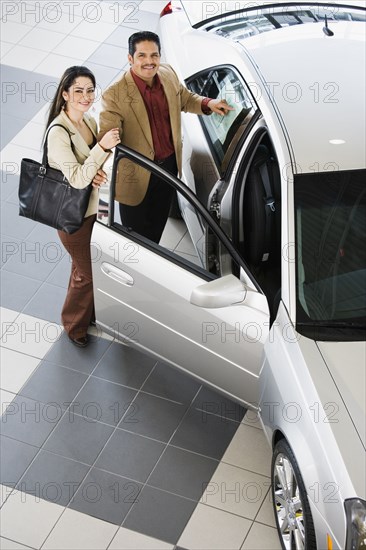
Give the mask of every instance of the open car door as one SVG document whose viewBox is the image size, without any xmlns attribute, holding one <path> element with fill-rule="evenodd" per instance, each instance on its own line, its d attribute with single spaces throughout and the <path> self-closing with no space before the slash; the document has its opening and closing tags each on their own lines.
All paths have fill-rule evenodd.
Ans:
<svg viewBox="0 0 366 550">
<path fill-rule="evenodd" d="M 269 312 L 266 298 L 256 284 L 231 242 L 205 208 L 185 184 L 148 159 L 124 146 L 118 146 L 115 154 L 111 186 L 108 219 L 105 224 L 99 221 L 95 224 L 92 239 L 92 260 L 96 315 L 97 321 L 105 331 L 119 339 L 181 370 L 248 407 L 257 408 L 259 385 L 258 379 L 264 359 L 263 348 L 269 333 Z M 201 236 L 189 250 L 174 245 L 169 234 L 164 233 L 159 245 L 122 226 L 118 210 L 114 208 L 114 188 L 118 164 L 123 158 L 127 158 L 159 176 L 167 185 L 171 185 L 181 197 L 191 215 L 185 217 L 191 224 L 182 240 L 189 241 L 189 231 L 194 241 L 196 234 Z M 180 221 L 171 225 L 171 233 L 175 232 Z M 200 224 L 200 231 L 196 231 L 195 224 Z"/>
</svg>

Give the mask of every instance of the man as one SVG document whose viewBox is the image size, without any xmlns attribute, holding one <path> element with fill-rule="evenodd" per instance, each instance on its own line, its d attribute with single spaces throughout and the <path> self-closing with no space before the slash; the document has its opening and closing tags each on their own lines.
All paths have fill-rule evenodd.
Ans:
<svg viewBox="0 0 366 550">
<path fill-rule="evenodd" d="M 210 114 L 214 112 L 224 116 L 231 109 L 225 100 L 216 100 L 202 97 L 191 92 L 180 83 L 174 70 L 168 64 L 160 64 L 161 49 L 159 36 L 149 31 L 143 31 L 132 34 L 128 40 L 130 70 L 106 90 L 102 97 L 99 140 L 109 129 L 119 127 L 121 143 L 139 152 L 157 163 L 174 175 L 181 174 L 182 160 L 181 111 L 199 114 Z M 116 199 L 120 204 L 120 214 L 123 225 L 158 243 L 166 223 L 174 190 L 160 179 L 127 159 L 123 159 L 119 166 L 116 183 Z"/>
</svg>

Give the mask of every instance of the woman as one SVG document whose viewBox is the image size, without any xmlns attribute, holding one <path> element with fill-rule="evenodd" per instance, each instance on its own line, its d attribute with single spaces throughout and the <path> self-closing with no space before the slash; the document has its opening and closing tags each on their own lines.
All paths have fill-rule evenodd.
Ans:
<svg viewBox="0 0 366 550">
<path fill-rule="evenodd" d="M 84 188 L 92 181 L 93 187 L 87 211 L 81 228 L 71 235 L 58 230 L 59 237 L 72 259 L 72 266 L 67 295 L 62 311 L 62 323 L 71 341 L 79 347 L 85 347 L 88 343 L 87 329 L 89 325 L 95 322 L 90 246 L 91 235 L 97 212 L 99 187 L 106 182 L 106 174 L 101 168 L 111 152 L 110 149 L 120 142 L 118 128 L 108 131 L 98 143 L 96 138 L 97 128 L 95 120 L 86 114 L 94 102 L 96 82 L 93 73 L 84 66 L 74 66 L 67 69 L 62 77 L 50 109 L 47 127 L 51 127 L 48 137 L 48 161 L 50 166 L 61 170 L 72 186 L 76 188 Z M 68 131 L 58 126 L 51 128 L 55 124 L 62 124 Z"/>
</svg>

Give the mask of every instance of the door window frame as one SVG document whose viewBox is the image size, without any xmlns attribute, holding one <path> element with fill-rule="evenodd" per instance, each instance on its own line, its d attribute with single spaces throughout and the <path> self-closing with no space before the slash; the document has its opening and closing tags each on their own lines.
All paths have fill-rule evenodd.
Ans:
<svg viewBox="0 0 366 550">
<path fill-rule="evenodd" d="M 168 185 L 170 185 L 184 197 L 195 209 L 202 218 L 209 226 L 211 230 L 219 240 L 223 244 L 233 260 L 238 264 L 239 268 L 244 270 L 254 287 L 259 293 L 263 294 L 262 290 L 253 276 L 248 266 L 229 238 L 224 232 L 205 207 L 188 186 L 184 184 L 181 180 L 166 171 L 148 158 L 124 145 L 118 144 L 115 149 L 110 187 L 109 192 L 109 207 L 107 223 L 98 222 L 116 232 L 127 236 L 131 239 L 161 256 L 209 281 L 216 278 L 213 274 L 201 267 L 192 263 L 145 238 L 137 233 L 129 230 L 121 225 L 114 222 L 115 202 L 115 187 L 118 163 L 124 158 L 131 160 L 160 178 Z"/>
</svg>

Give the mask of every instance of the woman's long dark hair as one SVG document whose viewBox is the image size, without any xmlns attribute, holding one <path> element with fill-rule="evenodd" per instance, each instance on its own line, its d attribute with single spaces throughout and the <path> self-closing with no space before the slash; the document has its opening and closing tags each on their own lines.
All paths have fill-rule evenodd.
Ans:
<svg viewBox="0 0 366 550">
<path fill-rule="evenodd" d="M 94 88 L 96 87 L 96 82 L 94 74 L 85 66 L 72 66 L 65 70 L 64 74 L 62 76 L 55 95 L 50 107 L 49 112 L 46 129 L 47 129 L 52 122 L 60 113 L 64 107 L 66 102 L 62 95 L 65 91 L 67 92 L 78 77 L 86 77 L 90 78 L 93 84 Z"/>
</svg>

